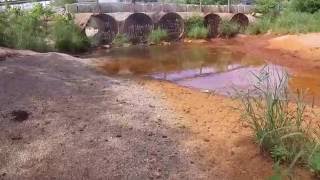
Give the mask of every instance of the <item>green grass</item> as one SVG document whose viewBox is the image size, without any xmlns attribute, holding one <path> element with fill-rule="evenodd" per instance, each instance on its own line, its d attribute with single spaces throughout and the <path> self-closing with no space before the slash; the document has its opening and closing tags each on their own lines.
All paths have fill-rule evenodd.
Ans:
<svg viewBox="0 0 320 180">
<path fill-rule="evenodd" d="M 222 20 L 220 24 L 218 29 L 220 36 L 225 38 L 229 38 L 233 37 L 239 33 L 240 29 L 239 25 L 237 23 L 227 20 Z"/>
<path fill-rule="evenodd" d="M 42 5 L 38 4 L 33 9 L 25 11 L 15 8 L 6 9 L 5 12 L 0 13 L 0 44 L 7 47 L 19 49 L 28 49 L 41 52 L 52 51 L 76 52 L 86 50 L 89 46 L 88 41 L 84 34 L 82 34 L 79 28 L 74 24 L 73 20 L 61 15 L 56 15 L 48 8 L 44 8 Z"/>
<path fill-rule="evenodd" d="M 112 43 L 114 45 L 119 47 L 124 45 L 125 44 L 129 43 L 129 39 L 124 35 L 122 34 L 117 34 Z"/>
<path fill-rule="evenodd" d="M 261 34 L 265 33 L 269 31 L 274 34 L 296 34 L 301 33 L 320 32 L 320 12 L 312 14 L 310 13 L 302 12 L 284 11 L 281 15 L 273 17 L 271 16 L 265 16 L 259 19 L 257 19 L 256 23 L 251 24 L 246 31 L 250 34 Z"/>
<path fill-rule="evenodd" d="M 285 73 L 281 73 L 264 69 L 260 74 L 256 75 L 258 81 L 254 86 L 253 90 L 250 90 L 246 93 L 241 95 L 243 117 L 253 130 L 257 142 L 263 151 L 268 152 L 275 162 L 287 164 L 289 165 L 288 172 L 292 171 L 292 167 L 298 164 L 304 166 L 308 166 L 316 173 L 320 173 L 320 149 L 318 145 L 319 140 L 317 134 L 308 125 L 305 119 L 305 112 L 306 106 L 303 101 L 302 95 L 299 91 L 294 104 L 290 104 L 290 94 L 288 90 L 288 75 Z M 272 80 L 271 76 L 276 79 Z"/>
<path fill-rule="evenodd" d="M 189 18 L 185 21 L 185 28 L 186 32 L 189 32 L 192 28 L 197 27 L 204 27 L 204 18 L 200 16 L 195 15 Z"/>
<path fill-rule="evenodd" d="M 149 35 L 148 39 L 149 43 L 159 44 L 160 43 L 167 38 L 167 32 L 164 30 L 159 28 L 154 30 L 149 34 Z"/>
<path fill-rule="evenodd" d="M 320 32 L 320 13 L 310 14 L 311 13 L 293 12 L 285 12 L 277 18 L 275 20 L 271 27 L 272 32 L 280 34 L 295 33 L 301 33 L 316 32 Z"/>
<path fill-rule="evenodd" d="M 273 22 L 274 24 L 274 18 L 271 16 L 265 16 L 258 19 L 257 19 L 255 23 L 251 23 L 248 27 L 246 31 L 249 34 L 253 34 L 255 35 L 267 33 L 270 29 Z"/>
<path fill-rule="evenodd" d="M 75 53 L 76 52 L 86 51 L 89 47 L 90 43 L 87 37 L 83 34 L 82 33 L 80 29 L 73 21 L 73 20 L 63 16 L 57 16 L 53 24 L 51 34 L 51 38 L 54 42 L 54 46 L 58 51 L 69 52 Z"/>
<path fill-rule="evenodd" d="M 75 0 L 54 0 L 54 3 L 53 1 L 52 5 L 60 7 L 64 7 L 66 4 L 70 4 L 78 2 Z"/>
<path fill-rule="evenodd" d="M 185 25 L 186 32 L 186 36 L 193 39 L 202 39 L 207 38 L 209 30 L 204 26 L 204 18 L 200 16 L 193 16 L 186 20 Z"/>
<path fill-rule="evenodd" d="M 208 34 L 208 32 L 209 32 L 207 28 L 202 26 L 200 27 L 198 26 L 194 26 L 196 27 L 192 27 L 187 34 L 187 37 L 194 39 L 202 39 L 207 38 Z"/>
</svg>

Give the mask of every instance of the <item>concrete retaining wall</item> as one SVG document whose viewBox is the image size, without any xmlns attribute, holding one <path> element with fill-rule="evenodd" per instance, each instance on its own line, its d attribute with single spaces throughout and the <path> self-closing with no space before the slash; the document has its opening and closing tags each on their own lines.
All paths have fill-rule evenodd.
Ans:
<svg viewBox="0 0 320 180">
<path fill-rule="evenodd" d="M 201 10 L 199 5 L 188 4 L 184 4 L 166 3 L 165 4 L 159 3 L 136 3 L 134 4 L 117 2 L 119 3 L 102 3 L 98 4 L 94 3 L 80 3 L 70 4 L 66 5 L 67 11 L 73 13 L 105 13 L 128 12 L 161 12 L 159 11 L 168 12 L 193 12 L 214 13 L 228 13 L 228 5 L 201 5 Z M 230 13 L 240 13 L 249 14 L 253 12 L 254 7 L 250 5 L 231 5 L 230 8 Z"/>
</svg>

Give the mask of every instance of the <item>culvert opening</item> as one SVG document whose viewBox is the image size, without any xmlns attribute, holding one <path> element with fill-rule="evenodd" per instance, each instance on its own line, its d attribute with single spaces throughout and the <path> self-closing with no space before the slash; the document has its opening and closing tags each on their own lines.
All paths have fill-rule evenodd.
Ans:
<svg viewBox="0 0 320 180">
<path fill-rule="evenodd" d="M 216 14 L 211 13 L 207 15 L 206 15 L 204 19 L 204 23 L 206 27 L 207 27 L 209 31 L 208 33 L 208 37 L 211 38 L 217 37 L 219 33 L 218 31 L 221 20 L 220 16 Z"/>
<path fill-rule="evenodd" d="M 142 43 L 146 42 L 150 33 L 153 28 L 153 23 L 151 18 L 147 15 L 143 13 L 133 13 L 135 14 L 131 14 L 125 21 L 124 26 L 124 32 L 129 40 L 133 43 Z"/>
<path fill-rule="evenodd" d="M 249 19 L 246 15 L 241 13 L 238 13 L 234 15 L 231 19 L 231 21 L 237 23 L 243 31 L 249 24 Z"/>
<path fill-rule="evenodd" d="M 182 36 L 184 32 L 184 23 L 182 18 L 179 14 L 175 13 L 167 13 L 161 17 L 158 23 L 158 25 L 161 29 L 166 30 L 168 35 L 167 40 L 177 40 L 182 37 Z"/>
<path fill-rule="evenodd" d="M 21 110 L 15 110 L 10 113 L 11 119 L 12 121 L 21 122 L 27 120 L 29 118 L 30 114 L 29 112 Z"/>
<path fill-rule="evenodd" d="M 112 43 L 113 40 L 118 32 L 118 26 L 116 21 L 112 16 L 105 14 L 100 14 L 96 15 L 92 15 L 89 20 L 85 28 L 85 33 L 87 37 L 89 37 L 94 45 L 108 44 Z"/>
</svg>

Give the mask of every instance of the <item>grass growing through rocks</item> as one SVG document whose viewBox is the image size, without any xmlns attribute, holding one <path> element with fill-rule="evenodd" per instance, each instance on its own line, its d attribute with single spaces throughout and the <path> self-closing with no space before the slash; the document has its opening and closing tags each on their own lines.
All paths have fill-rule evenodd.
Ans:
<svg viewBox="0 0 320 180">
<path fill-rule="evenodd" d="M 160 42 L 166 39 L 168 34 L 167 33 L 165 30 L 159 28 L 154 30 L 153 30 L 149 35 L 148 39 L 149 43 L 156 44 L 162 43 Z"/>
<path fill-rule="evenodd" d="M 256 75 L 257 81 L 253 89 L 244 94 L 241 95 L 243 117 L 253 130 L 257 142 L 263 151 L 268 152 L 276 163 L 289 165 L 286 175 L 290 175 L 290 172 L 295 165 L 307 166 L 318 175 L 320 171 L 320 149 L 318 135 L 306 120 L 305 115 L 306 106 L 303 102 L 303 97 L 301 92 L 299 92 L 294 102 L 289 101 L 290 97 L 288 89 L 288 75 L 285 73 L 281 73 L 264 69 L 260 74 Z"/>
</svg>

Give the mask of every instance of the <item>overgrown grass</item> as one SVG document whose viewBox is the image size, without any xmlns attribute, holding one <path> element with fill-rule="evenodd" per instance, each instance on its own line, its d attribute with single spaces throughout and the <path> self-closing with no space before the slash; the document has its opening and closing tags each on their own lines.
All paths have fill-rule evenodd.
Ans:
<svg viewBox="0 0 320 180">
<path fill-rule="evenodd" d="M 73 53 L 77 52 L 86 51 L 90 45 L 90 43 L 87 37 L 83 35 L 80 29 L 77 25 L 74 24 L 73 20 L 63 16 L 57 16 L 55 20 L 53 25 L 51 34 L 55 49 L 66 52 L 73 52 Z"/>
<path fill-rule="evenodd" d="M 233 37 L 238 34 L 240 30 L 240 25 L 235 22 L 234 22 L 227 20 L 222 20 L 219 26 L 218 30 L 221 37 L 229 38 Z"/>
<path fill-rule="evenodd" d="M 37 4 L 33 9 L 25 11 L 15 8 L 6 9 L 5 12 L 0 13 L 0 44 L 7 47 L 19 49 L 28 49 L 42 52 L 55 50 L 62 51 L 78 52 L 79 51 L 85 50 L 90 46 L 84 34 L 82 34 L 80 30 L 74 23 L 72 19 L 69 19 L 61 15 L 56 15 L 48 8 L 43 7 L 41 4 Z"/>
<path fill-rule="evenodd" d="M 264 69 L 259 75 L 255 75 L 258 81 L 254 86 L 254 88 L 241 96 L 243 117 L 253 130 L 257 141 L 261 149 L 269 153 L 275 162 L 280 163 L 285 163 L 289 164 L 289 172 L 295 164 L 307 165 L 318 174 L 320 171 L 320 155 L 319 140 L 317 135 L 309 125 L 305 118 L 305 112 L 306 106 L 303 102 L 302 93 L 299 92 L 293 104 L 288 100 L 290 100 L 288 88 L 288 75 L 285 73 L 279 73 L 274 70 Z"/>
<path fill-rule="evenodd" d="M 160 42 L 166 39 L 168 34 L 167 33 L 165 30 L 159 28 L 154 30 L 149 34 L 149 35 L 148 39 L 149 43 L 157 44 L 162 43 Z"/>
<path fill-rule="evenodd" d="M 48 17 L 53 13 L 49 9 L 44 8 L 40 5 L 36 5 L 31 11 L 23 11 L 19 9 L 15 8 L 11 8 L 6 10 L 1 16 L 1 27 L 2 25 L 1 32 L 2 36 L 1 40 L 1 44 L 12 48 L 23 49 L 29 49 L 39 51 L 45 51 L 49 49 L 46 41 L 47 41 L 46 37 L 48 33 L 47 22 Z"/>
<path fill-rule="evenodd" d="M 112 43 L 114 45 L 119 47 L 125 45 L 123 44 L 128 44 L 129 42 L 129 40 L 125 35 L 121 34 L 117 34 Z"/>
<path fill-rule="evenodd" d="M 199 16 L 192 16 L 185 22 L 186 36 L 190 38 L 196 39 L 200 39 L 207 38 L 209 30 L 204 26 L 204 21 L 203 17 Z"/>
<path fill-rule="evenodd" d="M 70 4 L 78 2 L 75 0 L 54 0 L 52 4 L 52 5 L 60 7 L 64 7 L 66 4 Z"/>
<path fill-rule="evenodd" d="M 205 27 L 201 26 L 202 27 L 196 26 L 194 27 L 192 27 L 187 34 L 187 37 L 194 39 L 202 39 L 207 38 L 209 30 Z"/>
<path fill-rule="evenodd" d="M 247 31 L 250 34 L 258 34 L 265 33 L 269 31 L 272 33 L 277 34 L 294 34 L 301 33 L 320 32 L 320 12 L 311 13 L 309 12 L 303 12 L 292 10 L 292 8 L 287 8 L 286 10 L 281 12 L 280 14 L 276 16 L 272 15 L 266 15 L 259 19 L 257 19 L 256 23 L 252 23 L 249 27 Z M 311 10 L 309 11 L 313 11 L 315 10 Z"/>
</svg>

